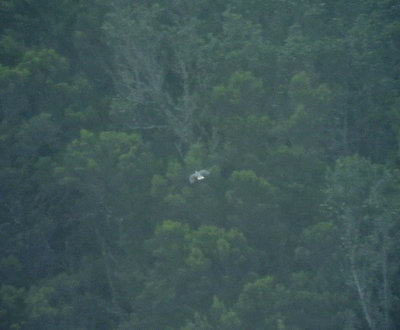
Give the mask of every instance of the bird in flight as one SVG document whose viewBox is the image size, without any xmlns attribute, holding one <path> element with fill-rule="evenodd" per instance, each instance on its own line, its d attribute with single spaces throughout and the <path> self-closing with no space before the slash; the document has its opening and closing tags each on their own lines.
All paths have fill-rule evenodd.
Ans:
<svg viewBox="0 0 400 330">
<path fill-rule="evenodd" d="M 198 181 L 205 179 L 205 176 L 207 176 L 211 173 L 207 170 L 203 169 L 202 170 L 196 171 L 192 174 L 189 176 L 189 180 L 192 184 Z"/>
</svg>

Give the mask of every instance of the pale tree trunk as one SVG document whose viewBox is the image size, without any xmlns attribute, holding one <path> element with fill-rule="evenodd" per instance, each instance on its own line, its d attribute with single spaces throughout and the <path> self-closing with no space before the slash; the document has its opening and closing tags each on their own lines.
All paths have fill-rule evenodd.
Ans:
<svg viewBox="0 0 400 330">
<path fill-rule="evenodd" d="M 350 216 L 346 219 L 348 220 L 346 233 L 343 237 L 347 253 L 350 271 L 351 282 L 357 293 L 361 307 L 362 313 L 369 329 L 391 329 L 390 324 L 390 289 L 388 265 L 388 246 L 390 239 L 389 234 L 390 221 L 381 219 L 373 221 L 376 225 L 373 232 L 367 237 L 362 237 L 360 233 L 361 226 L 365 225 L 362 220 L 358 222 L 354 217 Z"/>
<path fill-rule="evenodd" d="M 350 262 L 351 274 L 354 285 L 356 289 L 362 309 L 363 314 L 368 325 L 370 329 L 375 329 L 372 320 L 369 310 L 369 302 L 366 297 L 365 292 L 365 287 L 361 284 L 358 270 L 355 265 L 355 253 L 353 248 L 349 256 Z"/>
<path fill-rule="evenodd" d="M 343 237 L 344 245 L 345 247 L 350 269 L 350 275 L 352 286 L 356 289 L 361 307 L 362 313 L 369 328 L 370 329 L 375 329 L 370 312 L 371 308 L 370 294 L 366 292 L 369 290 L 364 280 L 369 276 L 366 269 L 359 266 L 357 262 L 360 247 L 359 236 L 357 221 L 351 213 L 348 209 L 344 218 L 345 231 Z"/>
<path fill-rule="evenodd" d="M 381 258 L 381 270 L 382 282 L 383 289 L 382 287 L 382 292 L 383 298 L 382 296 L 383 320 L 382 325 L 384 329 L 390 329 L 390 314 L 389 316 L 390 308 L 390 291 L 389 278 L 388 263 L 387 265 L 388 258 L 388 254 L 389 230 L 388 224 L 385 220 L 381 220 L 382 226 L 382 233 L 381 231 L 382 239 L 382 243 L 380 256 Z"/>
</svg>

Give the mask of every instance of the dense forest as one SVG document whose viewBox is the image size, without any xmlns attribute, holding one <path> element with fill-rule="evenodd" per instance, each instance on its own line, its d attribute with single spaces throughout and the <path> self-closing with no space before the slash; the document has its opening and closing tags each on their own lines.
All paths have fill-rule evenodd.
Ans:
<svg viewBox="0 0 400 330">
<path fill-rule="evenodd" d="M 64 329 L 234 330 L 239 329 L 400 329 L 400 2 L 396 0 L 87 0 L 0 0 L 0 328 L 29 330 Z M 204 179 L 189 183 L 189 175 L 202 168 L 210 172 Z"/>
</svg>

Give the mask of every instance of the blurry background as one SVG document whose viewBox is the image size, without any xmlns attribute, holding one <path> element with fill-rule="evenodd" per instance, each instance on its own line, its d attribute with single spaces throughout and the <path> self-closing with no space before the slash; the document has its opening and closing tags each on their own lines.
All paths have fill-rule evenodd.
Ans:
<svg viewBox="0 0 400 330">
<path fill-rule="evenodd" d="M 400 94 L 400 3 L 392 0 L 197 0 L 84 0 L 0 0 L 0 329 L 183 329 L 400 329 L 399 235 L 400 217 Z M 203 167 L 212 172 L 206 179 L 191 185 L 187 176 Z"/>
</svg>

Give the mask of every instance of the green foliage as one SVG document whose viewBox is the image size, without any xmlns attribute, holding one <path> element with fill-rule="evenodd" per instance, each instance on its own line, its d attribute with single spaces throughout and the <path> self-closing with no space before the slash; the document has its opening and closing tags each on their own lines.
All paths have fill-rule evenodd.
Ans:
<svg viewBox="0 0 400 330">
<path fill-rule="evenodd" d="M 230 78 L 227 86 L 216 86 L 213 90 L 213 97 L 215 100 L 216 105 L 222 113 L 223 116 L 235 114 L 241 114 L 241 110 L 245 107 L 250 114 L 251 109 L 258 110 L 257 107 L 260 106 L 260 98 L 262 91 L 262 81 L 253 76 L 250 72 L 235 72 Z"/>
<path fill-rule="evenodd" d="M 0 319 L 2 326 L 6 329 L 21 329 L 23 324 L 24 314 L 25 310 L 25 306 L 24 297 L 25 293 L 24 289 L 18 289 L 12 286 L 6 285 L 2 285 L 0 291 Z"/>
<path fill-rule="evenodd" d="M 106 227 L 102 229 L 106 231 L 116 226 L 121 230 L 111 230 L 123 240 L 128 239 L 127 234 L 137 231 L 134 235 L 139 235 L 139 233 L 148 230 L 150 224 L 139 215 L 142 211 L 138 206 L 142 207 L 149 202 L 149 196 L 143 192 L 144 187 L 149 190 L 151 173 L 148 165 L 152 160 L 138 135 L 119 132 L 108 131 L 97 134 L 86 130 L 82 130 L 79 139 L 74 140 L 68 145 L 61 164 L 54 168 L 55 176 L 66 190 L 78 192 L 70 201 L 78 213 L 78 219 L 86 219 L 90 222 L 94 222 Z"/>
<path fill-rule="evenodd" d="M 151 313 L 152 317 L 148 318 L 138 315 L 142 320 L 141 326 L 151 327 L 158 323 L 162 327 L 179 325 L 186 318 L 193 315 L 192 311 L 207 312 L 214 295 L 222 296 L 225 301 L 232 303 L 236 298 L 242 284 L 251 273 L 253 264 L 252 251 L 242 233 L 234 229 L 226 230 L 213 226 L 202 226 L 195 230 L 190 229 L 188 225 L 172 221 L 165 221 L 155 229 L 155 236 L 146 243 L 154 258 L 154 265 L 150 270 L 149 277 L 138 299 L 139 306 L 146 309 L 146 313 Z M 195 316 L 194 324 L 198 324 L 203 318 Z M 186 326 L 193 326 L 191 322 Z"/>
<path fill-rule="evenodd" d="M 90 0 L 84 1 L 0 0 L 0 283 L 0 328 L 13 329 L 399 329 L 399 205 L 399 110 L 400 8 L 395 0 L 342 1 L 180 0 L 162 1 Z M 211 173 L 195 183 L 189 183 L 188 176 L 201 168 Z"/>
<path fill-rule="evenodd" d="M 287 301 L 288 299 L 288 291 L 282 286 L 276 283 L 273 277 L 267 276 L 245 285 L 241 294 L 238 300 L 237 306 L 238 314 L 242 317 L 243 323 L 255 329 L 278 328 L 282 321 L 280 312 L 282 307 L 282 302 Z"/>
</svg>

